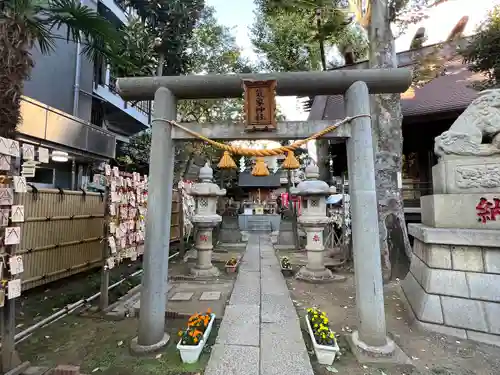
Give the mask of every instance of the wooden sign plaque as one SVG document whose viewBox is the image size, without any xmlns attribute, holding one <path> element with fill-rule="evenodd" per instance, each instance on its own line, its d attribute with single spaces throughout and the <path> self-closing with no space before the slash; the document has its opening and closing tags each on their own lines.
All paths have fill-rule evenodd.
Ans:
<svg viewBox="0 0 500 375">
<path fill-rule="evenodd" d="M 249 80 L 243 80 L 245 112 L 246 124 L 245 131 L 274 131 L 276 128 L 276 118 L 275 120 L 276 105 L 275 96 L 276 80 L 259 81 Z"/>
</svg>

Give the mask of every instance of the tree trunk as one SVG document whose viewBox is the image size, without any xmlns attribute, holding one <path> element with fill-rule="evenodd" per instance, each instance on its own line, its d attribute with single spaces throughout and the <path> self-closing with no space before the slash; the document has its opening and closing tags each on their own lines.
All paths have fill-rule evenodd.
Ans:
<svg viewBox="0 0 500 375">
<path fill-rule="evenodd" d="M 316 141 L 318 167 L 319 169 L 319 179 L 324 181 L 330 184 L 331 180 L 329 160 L 329 141 L 325 139 L 321 139 Z M 321 30 L 321 8 L 316 8 L 316 23 L 318 36 L 322 70 L 325 71 L 327 70 L 326 62 L 326 58 L 324 44 L 324 39 Z"/>
<path fill-rule="evenodd" d="M 384 280 L 397 277 L 402 278 L 408 273 L 411 250 L 406 227 L 401 190 L 402 172 L 402 148 L 403 144 L 402 127 L 402 117 L 400 101 L 400 94 L 381 94 L 372 96 L 372 125 L 375 159 L 377 198 L 378 202 L 381 251 Z M 390 19 L 389 8 L 384 0 L 373 0 L 372 5 L 371 23 L 369 32 L 370 48 L 370 68 L 397 68 L 397 59 L 394 44 L 394 39 L 390 27 Z"/>
<path fill-rule="evenodd" d="M 24 27 L 20 27 L 18 24 L 7 19 L 0 22 L 0 124 L 0 136 L 12 139 L 15 139 L 17 126 L 21 120 L 21 96 L 23 92 L 23 85 L 25 80 L 29 78 L 33 64 L 30 53 L 26 50 L 27 44 L 27 35 Z"/>
<path fill-rule="evenodd" d="M 316 23 L 319 42 L 320 53 L 322 68 L 325 72 L 327 70 L 326 63 L 326 58 L 324 44 L 324 39 L 323 35 L 321 31 L 321 8 L 317 8 L 316 11 Z"/>
<path fill-rule="evenodd" d="M 329 141 L 326 139 L 320 139 L 316 141 L 317 163 L 319 170 L 319 179 L 326 182 L 330 185 L 331 183 L 330 165 L 329 163 L 330 159 L 329 146 Z"/>
<path fill-rule="evenodd" d="M 186 174 L 188 173 L 194 158 L 194 152 L 191 152 L 188 157 L 187 159 L 178 171 L 174 175 L 174 183 L 178 184 L 177 183 L 181 180 L 184 179 Z M 183 146 L 178 146 L 181 147 Z"/>
</svg>

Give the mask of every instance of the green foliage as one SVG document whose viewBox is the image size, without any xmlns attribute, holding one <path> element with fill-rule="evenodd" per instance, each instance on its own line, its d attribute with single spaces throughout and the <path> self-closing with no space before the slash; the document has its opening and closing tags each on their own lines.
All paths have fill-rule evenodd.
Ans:
<svg viewBox="0 0 500 375">
<path fill-rule="evenodd" d="M 117 159 L 119 165 L 126 168 L 130 172 L 138 172 L 142 174 L 147 174 L 149 170 L 149 159 L 150 153 L 149 153 L 151 142 L 151 130 L 149 129 L 130 138 L 129 143 L 123 143 L 118 150 L 119 155 Z"/>
<path fill-rule="evenodd" d="M 319 46 L 317 42 L 313 43 L 315 35 L 310 22 L 305 15 L 306 11 L 288 12 L 284 10 L 278 10 L 269 15 L 262 12 L 257 12 L 256 16 L 256 20 L 251 30 L 252 35 L 251 40 L 257 52 L 265 56 L 264 69 L 274 71 L 298 71 L 317 70 L 321 68 L 321 58 L 319 54 Z"/>
<path fill-rule="evenodd" d="M 245 60 L 241 58 L 240 53 L 230 29 L 218 23 L 215 17 L 213 8 L 207 7 L 200 13 L 200 17 L 195 26 L 185 52 L 187 58 L 186 68 L 190 74 L 208 73 L 232 73 L 252 70 Z M 243 98 L 232 99 L 182 100 L 178 102 L 177 109 L 178 113 L 177 120 L 181 122 L 212 122 L 221 123 L 242 120 L 243 112 Z M 191 142 L 184 142 L 176 148 L 174 171 L 175 181 L 184 176 L 195 160 L 209 160 L 215 164 L 222 155 L 221 151 L 202 142 L 195 141 Z M 120 152 L 119 163 L 124 164 L 130 170 L 139 170 L 147 174 L 151 141 L 151 132 L 149 130 L 131 138 L 130 143 L 122 145 Z M 150 43 L 145 40 L 151 41 L 151 36 L 136 33 L 136 43 L 138 47 L 143 41 L 150 50 L 143 52 L 144 61 L 148 62 L 148 55 L 154 54 Z M 136 75 L 152 75 L 146 71 L 138 71 Z M 219 172 L 215 171 L 216 178 Z M 131 31 L 128 35 L 134 35 Z"/>
<path fill-rule="evenodd" d="M 121 36 L 111 23 L 90 8 L 82 4 L 77 0 L 49 0 L 45 1 L 31 0 L 4 0 L 1 10 L 0 19 L 6 23 L 15 23 L 22 33 L 23 39 L 18 42 L 26 42 L 26 47 L 31 48 L 36 45 L 44 55 L 54 52 L 56 39 L 60 38 L 56 32 L 65 27 L 67 41 L 83 42 L 83 53 L 92 59 L 104 56 L 111 59 L 114 57 L 110 52 L 109 46 L 118 41 Z"/>
<path fill-rule="evenodd" d="M 112 77 L 142 76 L 150 76 L 155 74 L 158 63 L 158 56 L 155 50 L 155 35 L 150 33 L 149 29 L 140 18 L 129 18 L 129 23 L 121 28 L 122 34 L 121 40 L 112 47 L 115 54 L 128 64 L 112 65 L 111 70 Z"/>
<path fill-rule="evenodd" d="M 81 4 L 79 0 L 0 0 L 0 136 L 14 138 L 17 125 L 21 120 L 20 103 L 24 81 L 30 78 L 34 62 L 29 50 L 34 47 L 38 47 L 43 54 L 49 54 L 53 52 L 56 45 L 56 39 L 62 38 L 56 33 L 62 29 L 66 31 L 66 41 L 82 42 L 82 52 L 91 59 L 106 59 L 121 63 L 119 59 L 114 55 L 110 46 L 116 44 L 120 39 L 120 33 L 106 20 L 93 10 Z"/>
<path fill-rule="evenodd" d="M 470 42 L 461 52 L 465 62 L 469 64 L 469 69 L 473 72 L 485 74 L 486 79 L 476 85 L 478 89 L 497 87 L 500 82 L 500 6 L 496 6 L 490 13 L 487 19 L 478 29 L 475 35 L 471 38 Z"/>
<path fill-rule="evenodd" d="M 274 15 L 284 12 L 289 13 L 298 13 L 302 15 L 308 23 L 311 32 L 310 37 L 317 42 L 321 40 L 327 41 L 331 40 L 335 41 L 345 29 L 345 27 L 351 23 L 351 19 L 341 1 L 335 0 L 263 0 L 260 8 L 265 14 Z"/>
<path fill-rule="evenodd" d="M 190 60 L 189 71 L 196 73 L 208 72 L 213 73 L 221 73 L 251 71 L 252 69 L 248 62 L 242 58 L 240 49 L 236 44 L 231 28 L 219 24 L 215 15 L 215 9 L 211 7 L 205 7 L 201 13 L 198 21 L 195 25 L 192 36 L 188 43 L 187 54 Z"/>
<path fill-rule="evenodd" d="M 256 51 L 265 58 L 262 68 L 272 71 L 304 71 L 325 69 L 339 65 L 339 61 L 327 61 L 328 50 L 335 46 L 343 53 L 349 50 L 353 53 L 356 60 L 366 58 L 368 47 L 366 32 L 355 25 L 351 25 L 351 19 L 346 11 L 347 4 L 341 1 L 311 0 L 257 0 L 256 20 L 251 30 L 252 35 L 251 39 Z M 309 98 L 304 105 L 304 110 L 310 110 L 313 98 Z"/>
<path fill-rule="evenodd" d="M 231 29 L 218 23 L 213 8 L 207 7 L 203 11 L 194 31 L 189 44 L 188 53 L 190 60 L 189 70 L 191 74 L 210 73 L 228 73 L 245 72 L 251 70 L 247 62 L 241 58 L 241 52 L 232 33 Z M 243 98 L 233 99 L 185 100 L 178 102 L 178 120 L 184 122 L 229 122 L 242 120 L 243 112 Z"/>
<path fill-rule="evenodd" d="M 341 49 L 356 42 L 356 50 L 362 49 L 361 54 L 366 53 L 367 47 L 366 38 L 363 33 L 350 26 L 351 20 L 343 4 L 339 1 L 313 0 L 257 0 L 256 20 L 252 28 L 252 42 L 258 52 L 266 57 L 267 62 L 265 68 L 272 70 L 286 71 L 317 70 L 322 68 L 322 58 L 326 58 L 323 47 L 338 45 Z"/>
<path fill-rule="evenodd" d="M 125 0 L 124 3 L 137 11 L 139 17 L 146 26 L 153 40 L 158 37 L 161 42 L 156 48 L 156 51 L 163 54 L 165 58 L 165 62 L 163 70 L 163 75 L 179 75 L 188 71 L 189 59 L 187 51 L 191 38 L 192 32 L 204 8 L 204 0 Z"/>
</svg>

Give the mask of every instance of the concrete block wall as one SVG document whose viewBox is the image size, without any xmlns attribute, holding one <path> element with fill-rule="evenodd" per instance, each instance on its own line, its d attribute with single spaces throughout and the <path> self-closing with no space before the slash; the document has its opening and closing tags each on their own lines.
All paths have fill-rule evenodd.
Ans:
<svg viewBox="0 0 500 375">
<path fill-rule="evenodd" d="M 424 242 L 422 238 L 415 238 L 410 272 L 401 284 L 403 293 L 415 317 L 422 327 L 442 333 L 492 344 L 500 346 L 500 247 L 492 247 Z"/>
</svg>

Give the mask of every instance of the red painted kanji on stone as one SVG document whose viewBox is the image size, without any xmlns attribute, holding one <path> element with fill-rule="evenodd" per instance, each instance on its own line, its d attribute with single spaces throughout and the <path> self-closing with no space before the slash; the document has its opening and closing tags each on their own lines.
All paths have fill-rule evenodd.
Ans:
<svg viewBox="0 0 500 375">
<path fill-rule="evenodd" d="M 206 235 L 200 235 L 200 241 L 205 242 L 209 241 L 208 240 L 208 236 Z"/>
<path fill-rule="evenodd" d="M 319 242 L 320 239 L 318 235 L 319 234 L 315 234 L 313 237 L 313 241 L 315 242 Z"/>
<path fill-rule="evenodd" d="M 493 203 L 489 201 L 485 198 L 481 198 L 479 202 L 476 207 L 477 215 L 479 217 L 478 221 L 485 223 L 488 221 L 496 221 L 497 216 L 500 216 L 500 199 L 496 198 L 493 199 Z"/>
</svg>

